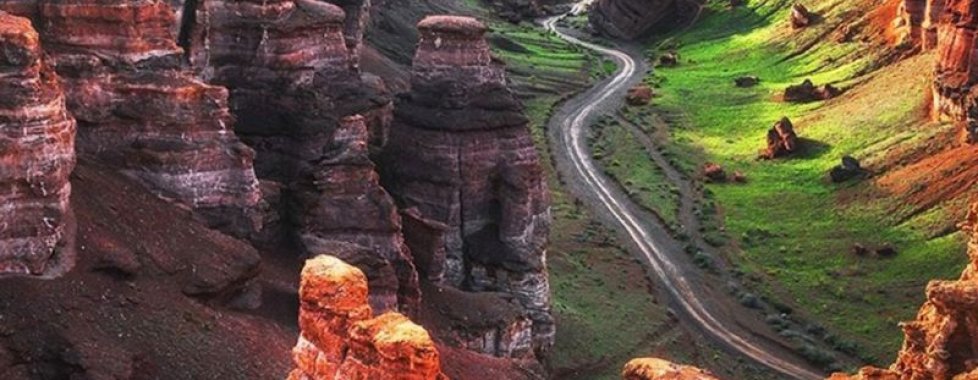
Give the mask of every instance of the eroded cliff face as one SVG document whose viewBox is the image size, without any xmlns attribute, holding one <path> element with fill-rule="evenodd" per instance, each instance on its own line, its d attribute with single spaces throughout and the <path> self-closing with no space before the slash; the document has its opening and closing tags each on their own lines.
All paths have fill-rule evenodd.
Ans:
<svg viewBox="0 0 978 380">
<path fill-rule="evenodd" d="M 68 109 L 79 122 L 78 146 L 79 152 L 97 156 L 138 180 L 160 196 L 176 200 L 197 210 L 211 225 L 239 235 L 243 235 L 260 228 L 255 211 L 261 199 L 252 164 L 254 152 L 239 141 L 232 130 L 233 122 L 227 107 L 227 93 L 223 88 L 210 86 L 198 80 L 181 66 L 181 50 L 176 44 L 174 12 L 168 3 L 157 0 L 123 1 L 41 1 L 1 1 L 0 8 L 32 17 L 41 28 L 40 33 L 52 65 L 64 80 Z"/>
<path fill-rule="evenodd" d="M 431 16 L 418 23 L 421 37 L 413 64 L 412 91 L 399 98 L 384 161 L 388 187 L 405 209 L 416 209 L 420 218 L 444 225 L 445 284 L 469 291 L 497 291 L 512 294 L 525 309 L 532 323 L 533 347 L 538 351 L 547 349 L 553 342 L 554 327 L 550 309 L 550 294 L 545 264 L 545 255 L 550 223 L 548 191 L 521 105 L 506 86 L 503 68 L 492 62 L 483 24 L 471 17 Z"/>
<path fill-rule="evenodd" d="M 71 223 L 69 203 L 71 188 L 69 177 L 75 165 L 75 120 L 66 112 L 65 99 L 59 78 L 44 60 L 40 38 L 28 19 L 14 16 L 0 11 L 0 101 L 0 200 L 3 210 L 0 214 L 0 274 L 53 275 L 68 269 L 72 263 L 71 248 L 64 243 Z"/>
<path fill-rule="evenodd" d="M 388 379 L 421 380 L 448 379 L 442 374 L 438 350 L 426 330 L 399 313 L 388 313 L 375 317 L 368 303 L 368 288 L 366 276 L 358 269 L 332 256 L 321 255 L 307 261 L 302 273 L 299 295 L 300 299 L 299 322 L 301 333 L 293 352 L 295 368 L 289 375 L 290 380 Z"/>
<path fill-rule="evenodd" d="M 207 81 L 229 87 L 231 94 L 231 108 L 239 121 L 239 135 L 258 152 L 257 171 L 261 180 L 276 183 L 283 189 L 281 203 L 277 209 L 285 222 L 288 238 L 298 239 L 310 255 L 332 251 L 339 244 L 348 259 L 363 254 L 355 263 L 368 274 L 371 282 L 371 303 L 379 310 L 414 310 L 418 301 L 417 275 L 401 232 L 401 219 L 391 198 L 379 184 L 376 172 L 368 157 L 367 144 L 371 131 L 384 135 L 392 105 L 381 80 L 361 75 L 357 65 L 368 1 L 341 1 L 343 8 L 327 2 L 308 0 L 234 0 L 203 0 L 198 5 L 190 44 L 190 62 Z"/>
<path fill-rule="evenodd" d="M 895 23 L 900 34 L 899 42 L 912 44 L 926 50 L 936 48 L 938 39 L 938 26 L 945 7 L 945 0 L 902 0 L 898 7 Z"/>
<path fill-rule="evenodd" d="M 978 27 L 978 1 L 970 0 L 948 0 L 938 28 L 938 42 L 937 47 L 938 61 L 936 65 L 933 92 L 933 114 L 935 118 L 950 120 L 963 124 L 964 140 L 968 142 L 975 142 L 978 129 L 978 106 L 971 89 L 978 80 L 978 62 L 973 62 L 976 50 L 975 32 Z"/>
<path fill-rule="evenodd" d="M 644 35 L 661 23 L 674 19 L 677 15 L 679 8 L 675 0 L 598 0 L 592 7 L 589 13 L 589 20 L 597 29 L 615 38 L 634 39 Z"/>
</svg>

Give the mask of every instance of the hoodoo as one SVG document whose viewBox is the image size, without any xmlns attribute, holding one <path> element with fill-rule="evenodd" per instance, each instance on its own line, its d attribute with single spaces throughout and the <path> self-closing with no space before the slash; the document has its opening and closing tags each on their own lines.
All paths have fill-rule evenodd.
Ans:
<svg viewBox="0 0 978 380">
<path fill-rule="evenodd" d="M 504 68 L 493 63 L 485 37 L 486 27 L 474 18 L 447 16 L 430 16 L 419 23 L 421 38 L 413 63 L 412 91 L 399 98 L 385 160 L 388 187 L 405 209 L 416 209 L 420 217 L 445 225 L 445 284 L 468 291 L 495 291 L 513 294 L 532 321 L 533 345 L 539 352 L 553 344 L 554 325 L 550 310 L 550 294 L 545 262 L 550 220 L 547 187 L 521 104 L 506 86 Z"/>
<path fill-rule="evenodd" d="M 308 254 L 329 253 L 340 254 L 366 272 L 371 283 L 371 304 L 379 310 L 411 310 L 417 305 L 419 294 L 417 275 L 401 232 L 401 219 L 393 201 L 379 183 L 375 168 L 367 156 L 367 143 L 370 131 L 383 131 L 390 116 L 391 101 L 380 83 L 362 78 L 357 63 L 367 2 L 340 2 L 344 8 L 326 2 L 302 0 L 254 1 L 206 0 L 198 7 L 190 54 L 192 64 L 208 81 L 230 88 L 231 108 L 239 121 L 239 132 L 243 139 L 258 152 L 256 167 L 260 180 L 283 187 L 281 205 L 275 205 L 287 225 L 295 227 L 286 238 L 300 240 Z"/>
<path fill-rule="evenodd" d="M 169 3 L 154 0 L 116 1 L 39 1 L 32 7 L 20 1 L 0 1 L 0 9 L 22 12 L 42 25 L 41 38 L 57 72 L 64 79 L 68 109 L 79 123 L 78 148 L 80 152 L 97 156 L 140 181 L 160 196 L 180 201 L 198 211 L 211 225 L 236 234 L 246 234 L 259 228 L 255 210 L 261 198 L 252 165 L 254 152 L 237 139 L 232 128 L 233 122 L 227 107 L 227 90 L 202 83 L 181 66 L 182 50 L 177 46 L 172 27 L 176 21 Z"/>
<path fill-rule="evenodd" d="M 71 266 L 70 248 L 60 249 L 70 223 L 69 200 L 71 189 L 69 178 L 75 164 L 75 145 L 76 123 L 65 110 L 65 100 L 59 78 L 43 59 L 40 38 L 29 20 L 0 11 L 0 69 L 0 168 L 0 204 L 4 205 L 0 217 L 0 274 L 49 275 Z"/>
<path fill-rule="evenodd" d="M 388 313 L 375 317 L 367 301 L 368 287 L 366 277 L 360 270 L 332 256 L 321 255 L 307 261 L 301 275 L 299 324 L 301 333 L 293 352 L 295 368 L 289 375 L 289 380 L 392 379 L 430 380 L 447 378 L 442 374 L 438 351 L 427 331 L 399 313 Z"/>
</svg>

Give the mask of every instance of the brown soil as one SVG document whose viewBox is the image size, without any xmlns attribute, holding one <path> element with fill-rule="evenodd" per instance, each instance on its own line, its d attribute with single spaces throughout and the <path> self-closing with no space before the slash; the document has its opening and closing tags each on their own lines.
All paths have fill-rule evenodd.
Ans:
<svg viewBox="0 0 978 380">
<path fill-rule="evenodd" d="M 76 267 L 61 279 L 49 280 L 18 278 L 0 279 L 0 379 L 58 379 L 81 375 L 85 378 L 250 379 L 284 378 L 290 366 L 290 350 L 297 336 L 296 325 L 298 260 L 267 257 L 256 280 L 264 289 L 264 307 L 252 312 L 237 312 L 215 305 L 236 298 L 230 291 L 258 272 L 258 253 L 248 245 L 208 229 L 193 220 L 188 212 L 154 197 L 132 181 L 83 159 L 71 180 L 74 187 L 72 202 L 78 221 L 78 261 Z"/>
</svg>

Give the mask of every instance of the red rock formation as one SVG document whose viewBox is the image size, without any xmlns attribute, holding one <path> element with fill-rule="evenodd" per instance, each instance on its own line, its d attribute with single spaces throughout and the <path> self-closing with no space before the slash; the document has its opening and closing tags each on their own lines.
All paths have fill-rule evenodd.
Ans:
<svg viewBox="0 0 978 380">
<path fill-rule="evenodd" d="M 971 261 L 957 281 L 933 281 L 927 285 L 927 300 L 918 313 L 916 320 L 902 324 L 905 340 L 894 364 L 888 369 L 865 368 L 853 377 L 835 373 L 830 379 L 834 380 L 905 379 L 926 379 L 941 380 L 978 378 L 978 323 L 975 318 L 978 313 L 978 203 L 971 206 L 965 222 L 961 225 L 964 232 L 970 235 L 968 254 Z"/>
<path fill-rule="evenodd" d="M 553 334 L 549 289 L 544 261 L 549 225 L 549 200 L 545 181 L 520 103 L 506 87 L 503 68 L 492 64 L 488 45 L 484 37 L 487 28 L 478 21 L 468 17 L 430 16 L 419 23 L 421 38 L 413 66 L 412 91 L 398 100 L 384 167 L 389 173 L 388 187 L 405 208 L 416 208 L 422 217 L 445 224 L 446 282 L 453 286 L 472 291 L 500 291 L 513 294 L 526 309 L 533 324 L 534 348 L 545 349 L 552 344 Z"/>
<path fill-rule="evenodd" d="M 233 122 L 227 108 L 227 92 L 222 88 L 205 85 L 180 67 L 181 51 L 173 34 L 174 14 L 168 3 L 158 0 L 70 1 L 40 0 L 33 12 L 20 1 L 0 1 L 0 8 L 23 11 L 35 17 L 44 27 L 41 34 L 56 70 L 65 80 L 69 111 L 79 120 L 79 151 L 99 156 L 139 180 L 161 196 L 178 200 L 199 211 L 211 225 L 238 234 L 246 234 L 258 228 L 255 212 L 260 196 L 252 165 L 254 153 L 238 141 L 232 129 Z"/>
<path fill-rule="evenodd" d="M 241 137 L 258 151 L 257 170 L 262 179 L 279 183 L 283 188 L 283 219 L 296 227 L 308 254 L 324 253 L 338 245 L 344 246 L 343 252 L 355 252 L 370 256 L 354 261 L 367 273 L 371 283 L 371 303 L 379 310 L 414 310 L 418 301 L 417 274 L 401 233 L 401 219 L 393 201 L 378 182 L 378 176 L 368 156 L 367 143 L 370 130 L 383 132 L 391 105 L 381 81 L 362 78 L 356 66 L 368 1 L 336 1 L 351 13 L 333 4 L 310 0 L 204 0 L 197 9 L 195 30 L 190 44 L 191 62 L 208 80 L 231 89 L 232 110 L 238 118 Z"/>
<path fill-rule="evenodd" d="M 900 40 L 919 46 L 926 50 L 936 47 L 938 38 L 938 30 L 939 20 L 944 10 L 945 0 L 902 0 L 898 8 L 895 22 L 897 27 L 902 33 Z"/>
<path fill-rule="evenodd" d="M 42 58 L 43 54 L 39 37 L 28 19 L 14 16 L 0 11 L 0 66 L 0 169 L 0 204 L 4 205 L 0 217 L 0 274 L 20 274 L 39 275 L 65 269 L 70 265 L 70 249 L 59 249 L 69 224 L 69 197 L 72 189 L 68 178 L 75 165 L 75 143 L 76 123 L 66 112 L 64 95 L 58 77 Z"/>
<path fill-rule="evenodd" d="M 634 39 L 646 34 L 658 25 L 675 19 L 680 10 L 675 0 L 598 0 L 592 7 L 589 13 L 589 20 L 596 28 L 615 38 Z"/>
<path fill-rule="evenodd" d="M 644 105 L 648 105 L 651 100 L 653 96 L 653 92 L 652 88 L 644 84 L 640 84 L 629 89 L 626 96 L 626 101 L 629 105 L 640 106 Z"/>
<path fill-rule="evenodd" d="M 947 0 L 946 9 L 940 20 L 937 49 L 938 59 L 935 72 L 932 114 L 935 118 L 955 121 L 964 124 L 965 139 L 973 143 L 978 126 L 976 119 L 978 110 L 975 106 L 975 97 L 971 93 L 971 88 L 978 80 L 977 62 L 971 62 L 976 50 L 975 32 L 978 27 L 978 1 L 970 0 Z"/>
<path fill-rule="evenodd" d="M 661 359 L 653 358 L 640 358 L 629 361 L 625 366 L 622 373 L 623 380 L 717 380 L 710 372 L 693 367 L 675 364 Z"/>
<path fill-rule="evenodd" d="M 768 131 L 767 138 L 767 146 L 765 150 L 761 152 L 760 157 L 766 159 L 772 159 L 784 156 L 793 153 L 797 148 L 798 142 L 798 138 L 793 128 L 793 124 L 787 117 L 783 117 L 782 119 L 775 123 L 773 127 Z"/>
<path fill-rule="evenodd" d="M 389 313 L 372 318 L 372 311 L 367 302 L 368 290 L 366 276 L 358 269 L 332 256 L 321 255 L 307 261 L 301 275 L 299 323 L 301 334 L 293 352 L 295 368 L 289 375 L 290 380 L 378 379 L 409 380 L 446 379 L 441 373 L 439 355 L 434 343 L 426 331 L 400 314 Z"/>
</svg>

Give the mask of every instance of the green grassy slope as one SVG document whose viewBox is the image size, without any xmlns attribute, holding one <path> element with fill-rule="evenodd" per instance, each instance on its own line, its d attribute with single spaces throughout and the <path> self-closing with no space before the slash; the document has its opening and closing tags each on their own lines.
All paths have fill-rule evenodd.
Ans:
<svg viewBox="0 0 978 380">
<path fill-rule="evenodd" d="M 857 28 L 872 1 L 832 0 L 808 5 L 825 17 L 809 29 L 794 31 L 787 25 L 789 1 L 748 1 L 748 6 L 728 9 L 725 2 L 712 2 L 694 27 L 672 36 L 661 36 L 649 44 L 651 53 L 663 48 L 676 48 L 681 58 L 678 67 L 657 69 L 650 81 L 660 85 L 653 109 L 670 122 L 667 148 L 678 151 L 677 161 L 688 170 L 710 160 L 747 174 L 749 183 L 706 186 L 722 210 L 727 234 L 735 240 L 727 249 L 730 258 L 762 294 L 783 300 L 824 324 L 830 331 L 858 343 L 860 356 L 880 362 L 890 361 L 902 338 L 896 322 L 911 319 L 923 298 L 923 287 L 929 279 L 956 277 L 965 260 L 960 237 L 948 233 L 947 222 L 960 202 L 945 202 L 920 214 L 909 214 L 899 195 L 889 194 L 871 181 L 830 184 L 825 175 L 845 155 L 851 155 L 872 166 L 889 168 L 888 150 L 911 150 L 949 127 L 926 122 L 922 117 L 933 55 L 923 54 L 877 68 L 890 51 L 874 41 L 834 42 L 836 27 L 852 21 Z M 776 161 L 756 161 L 758 150 L 763 148 L 767 129 L 782 116 L 791 117 L 805 142 L 800 155 Z M 826 102 L 787 104 L 777 99 L 785 87 L 810 77 L 816 84 L 831 83 L 847 89 L 846 94 Z M 888 243 L 898 248 L 899 254 L 891 259 L 852 256 L 850 250 L 857 243 L 872 247 Z M 746 75 L 758 75 L 762 84 L 752 88 L 735 88 L 733 79 Z"/>
</svg>

